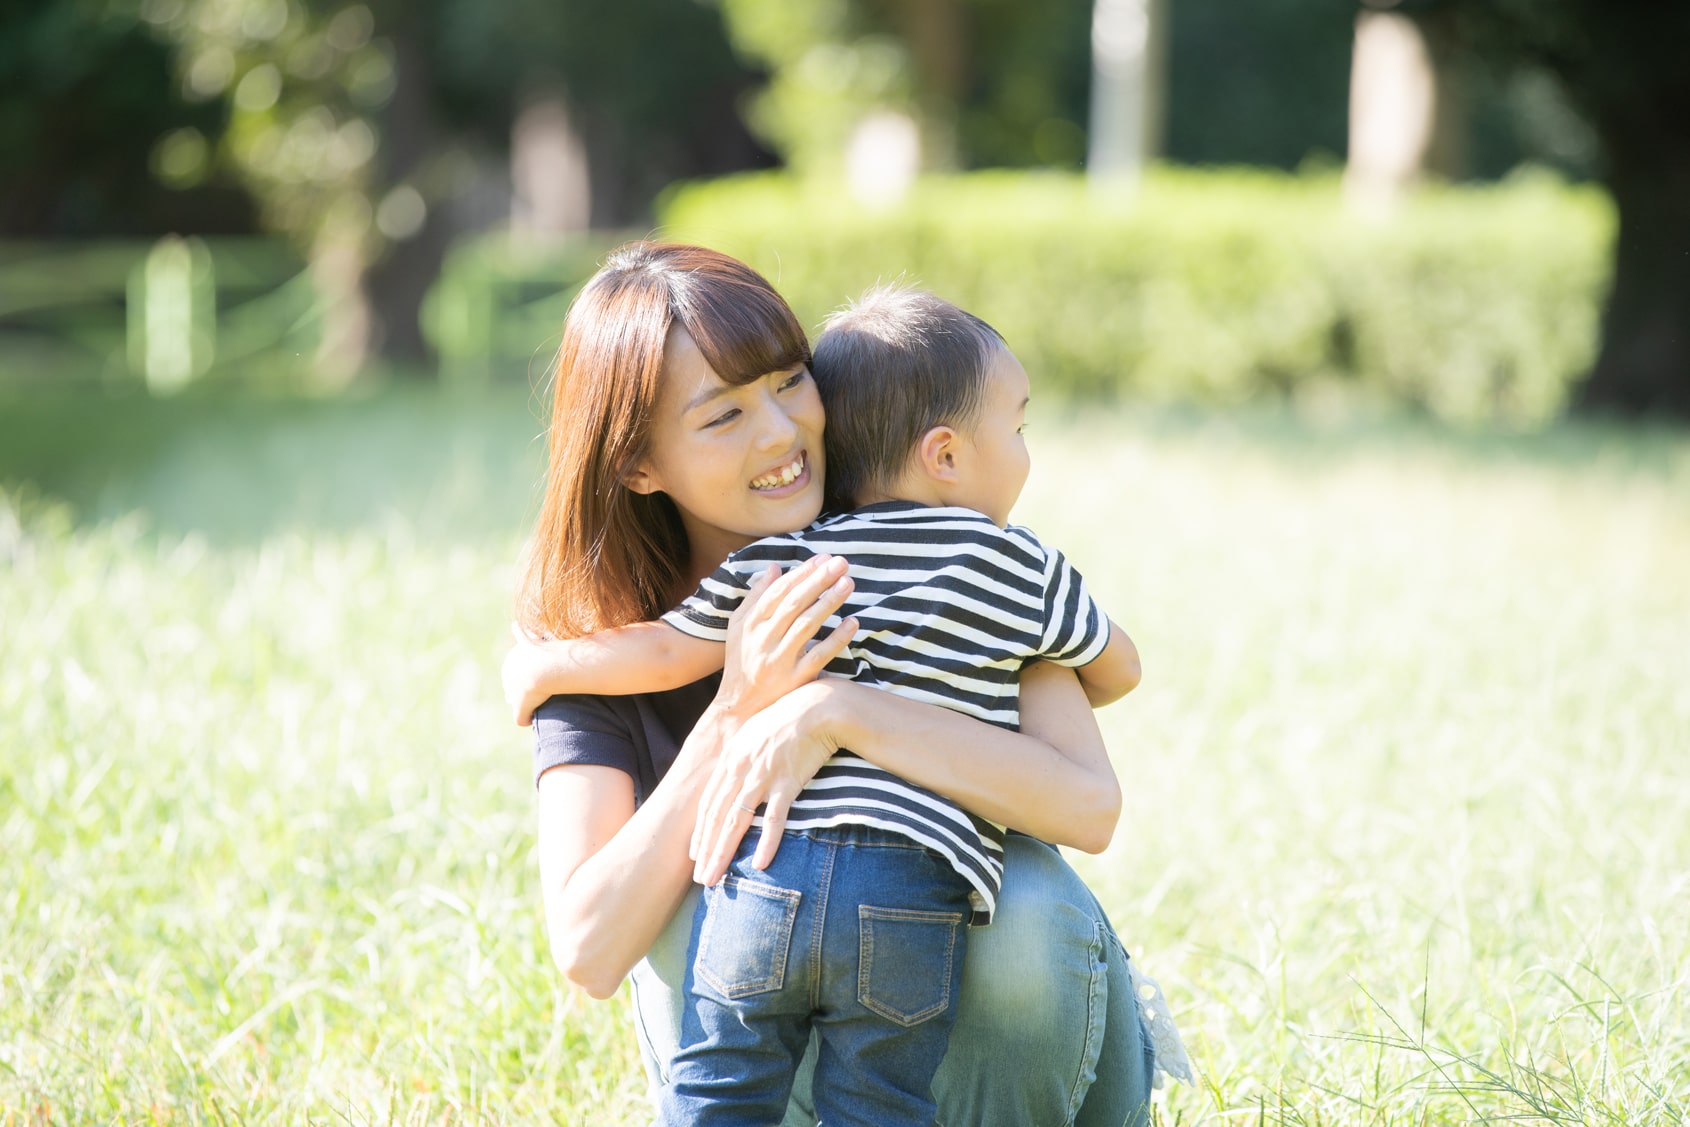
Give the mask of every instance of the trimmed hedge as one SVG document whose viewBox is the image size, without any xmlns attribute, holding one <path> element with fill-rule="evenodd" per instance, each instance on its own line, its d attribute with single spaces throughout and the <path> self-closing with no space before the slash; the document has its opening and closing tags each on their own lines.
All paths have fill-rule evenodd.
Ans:
<svg viewBox="0 0 1690 1127">
<path fill-rule="evenodd" d="M 677 186 L 660 202 L 661 236 L 716 246 L 762 269 L 811 325 L 874 282 L 904 276 L 977 313 L 999 329 L 1040 386 L 1095 396 L 1235 402 L 1266 393 L 1343 390 L 1418 405 L 1448 419 L 1534 422 L 1556 414 L 1593 358 L 1614 219 L 1601 192 L 1535 177 L 1487 187 L 1431 187 L 1417 192 L 1389 222 L 1367 222 L 1345 211 L 1336 177 L 1165 169 L 1152 172 L 1130 204 L 1100 199 L 1077 175 L 984 173 L 921 180 L 896 210 L 875 212 L 851 203 L 841 188 L 766 174 Z"/>
</svg>

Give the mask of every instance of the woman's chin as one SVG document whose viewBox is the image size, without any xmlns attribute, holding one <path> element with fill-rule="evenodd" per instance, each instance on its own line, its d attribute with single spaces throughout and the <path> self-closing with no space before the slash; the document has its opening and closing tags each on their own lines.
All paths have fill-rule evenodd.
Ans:
<svg viewBox="0 0 1690 1127">
<path fill-rule="evenodd" d="M 795 531 L 810 524 L 820 515 L 823 499 L 822 490 L 806 471 L 800 478 L 785 486 L 765 491 L 752 491 L 760 536 Z"/>
</svg>

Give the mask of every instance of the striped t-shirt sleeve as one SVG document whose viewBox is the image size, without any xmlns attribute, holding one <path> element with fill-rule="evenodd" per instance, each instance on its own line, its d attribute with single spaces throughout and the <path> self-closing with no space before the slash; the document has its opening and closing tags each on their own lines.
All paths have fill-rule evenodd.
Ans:
<svg viewBox="0 0 1690 1127">
<path fill-rule="evenodd" d="M 729 617 L 744 599 L 753 578 L 765 565 L 760 565 L 751 571 L 731 558 L 702 581 L 698 589 L 677 607 L 662 615 L 662 621 L 689 636 L 715 642 L 726 642 Z"/>
<path fill-rule="evenodd" d="M 1108 644 L 1110 631 L 1108 618 L 1087 588 L 1081 575 L 1058 550 L 1044 546 L 1045 562 L 1044 576 L 1045 630 L 1038 657 L 1075 668 L 1095 660 Z"/>
</svg>

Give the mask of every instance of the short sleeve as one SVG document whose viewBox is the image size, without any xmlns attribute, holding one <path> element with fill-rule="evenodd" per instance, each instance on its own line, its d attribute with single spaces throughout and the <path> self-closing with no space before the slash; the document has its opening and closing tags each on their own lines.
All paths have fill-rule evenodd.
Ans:
<svg viewBox="0 0 1690 1127">
<path fill-rule="evenodd" d="M 1107 646 L 1110 632 L 1108 619 L 1089 591 L 1082 577 L 1061 552 L 1053 548 L 1042 547 L 1045 559 L 1044 577 L 1045 631 L 1038 657 L 1075 668 L 1095 660 Z"/>
<path fill-rule="evenodd" d="M 731 557 L 700 583 L 699 588 L 676 608 L 664 614 L 661 621 L 689 636 L 715 642 L 726 642 L 729 617 L 743 602 L 753 577 L 764 565 L 756 565 Z"/>
<path fill-rule="evenodd" d="M 548 699 L 535 710 L 533 721 L 535 741 L 534 774 L 537 783 L 540 776 L 553 767 L 568 765 L 606 766 L 625 771 L 638 783 L 642 781 L 642 757 L 639 753 L 640 722 L 632 698 L 612 698 L 583 695 L 559 695 Z"/>
</svg>

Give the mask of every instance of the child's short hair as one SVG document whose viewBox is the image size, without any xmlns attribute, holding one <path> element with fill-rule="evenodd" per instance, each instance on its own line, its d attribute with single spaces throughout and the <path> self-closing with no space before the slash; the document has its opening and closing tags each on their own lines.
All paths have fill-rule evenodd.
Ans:
<svg viewBox="0 0 1690 1127">
<path fill-rule="evenodd" d="M 826 411 L 825 441 L 827 509 L 848 511 L 867 490 L 887 488 L 902 473 L 922 435 L 940 424 L 964 429 L 976 421 L 990 364 L 1004 340 L 991 325 L 930 293 L 897 284 L 877 286 L 829 318 L 815 344 L 812 371 Z"/>
</svg>

